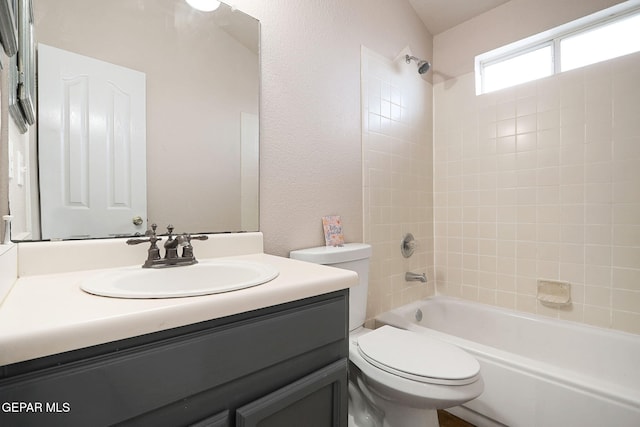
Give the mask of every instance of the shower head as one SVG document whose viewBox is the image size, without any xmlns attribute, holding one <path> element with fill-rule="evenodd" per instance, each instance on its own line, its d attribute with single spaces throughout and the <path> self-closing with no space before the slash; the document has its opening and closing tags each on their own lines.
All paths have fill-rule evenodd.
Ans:
<svg viewBox="0 0 640 427">
<path fill-rule="evenodd" d="M 428 61 L 415 57 L 416 56 L 405 55 L 405 59 L 408 64 L 413 60 L 416 62 L 418 69 L 419 74 L 423 74 L 425 73 L 430 69 L 431 65 Z"/>
</svg>

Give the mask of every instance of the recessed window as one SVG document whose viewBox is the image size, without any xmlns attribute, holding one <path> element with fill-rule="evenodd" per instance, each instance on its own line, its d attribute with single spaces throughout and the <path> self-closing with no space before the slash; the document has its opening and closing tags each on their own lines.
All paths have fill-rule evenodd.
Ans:
<svg viewBox="0 0 640 427">
<path fill-rule="evenodd" d="M 617 57 L 640 51 L 640 16 L 639 1 L 629 1 L 589 16 L 481 55 L 476 57 L 476 94 L 483 94 L 552 75 L 552 74 L 570 70 Z"/>
<path fill-rule="evenodd" d="M 640 51 L 640 12 L 630 16 L 623 17 L 614 21 L 561 39 L 560 45 L 561 71 L 566 71 L 621 56 Z"/>
<path fill-rule="evenodd" d="M 538 47 L 533 50 L 491 63 L 485 63 L 483 71 L 483 93 L 490 92 L 548 76 L 553 74 L 553 54 L 552 47 L 549 43 L 549 45 Z"/>
</svg>

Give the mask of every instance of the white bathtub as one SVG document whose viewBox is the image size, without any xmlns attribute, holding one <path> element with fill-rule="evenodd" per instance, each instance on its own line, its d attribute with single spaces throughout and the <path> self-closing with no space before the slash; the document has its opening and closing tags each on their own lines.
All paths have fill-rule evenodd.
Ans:
<svg viewBox="0 0 640 427">
<path fill-rule="evenodd" d="M 449 297 L 431 297 L 385 313 L 376 318 L 378 323 L 387 324 L 433 336 L 462 347 L 479 360 L 486 390 L 480 397 L 449 411 L 478 426 L 586 427 L 591 426 L 640 427 L 640 336 L 517 312 Z M 415 313 L 420 310 L 423 319 L 418 320 Z"/>
</svg>

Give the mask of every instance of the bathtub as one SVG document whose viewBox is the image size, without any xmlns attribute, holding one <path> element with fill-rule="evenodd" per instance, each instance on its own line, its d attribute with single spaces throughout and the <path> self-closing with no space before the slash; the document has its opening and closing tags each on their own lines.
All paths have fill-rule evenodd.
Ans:
<svg viewBox="0 0 640 427">
<path fill-rule="evenodd" d="M 409 304 L 377 316 L 375 322 L 411 330 L 447 341 L 464 349 L 479 360 L 486 389 L 481 396 L 462 406 L 448 409 L 454 414 L 480 427 L 505 425 L 513 427 L 633 426 L 640 427 L 640 336 L 581 324 L 522 313 L 449 297 L 437 296 Z"/>
</svg>

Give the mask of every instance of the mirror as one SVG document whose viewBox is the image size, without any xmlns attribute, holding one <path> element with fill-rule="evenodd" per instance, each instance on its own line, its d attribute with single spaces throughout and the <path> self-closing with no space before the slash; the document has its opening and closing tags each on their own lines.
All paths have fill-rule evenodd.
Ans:
<svg viewBox="0 0 640 427">
<path fill-rule="evenodd" d="M 37 129 L 40 187 L 31 189 L 32 193 L 42 192 L 31 200 L 41 200 L 42 235 L 34 229 L 33 236 L 37 239 L 100 238 L 144 233 L 151 223 L 157 223 L 160 230 L 172 223 L 180 233 L 258 231 L 259 21 L 223 3 L 216 11 L 200 12 L 182 0 L 33 0 L 34 37 L 38 46 L 38 110 Z M 82 69 L 76 76 L 68 73 L 66 56 L 53 57 L 54 67 L 63 64 L 53 82 L 62 104 L 51 106 L 49 100 L 56 97 L 41 93 L 49 78 L 42 52 L 49 48 L 63 55 L 70 54 L 106 65 L 93 70 L 115 89 L 107 95 L 108 110 L 117 112 L 112 118 L 95 114 L 93 98 L 98 91 L 93 87 L 94 75 Z M 117 115 L 131 109 L 130 94 L 106 69 L 113 66 L 142 76 L 142 126 Z M 145 186 L 140 194 L 129 190 L 128 183 L 134 173 L 142 175 Z M 146 212 L 133 210 L 120 214 L 146 192 Z M 98 149 L 94 129 L 107 127 L 106 148 Z M 93 214 L 98 199 L 108 200 L 105 212 Z M 141 134 L 143 148 L 141 161 L 133 154 Z M 77 228 L 69 232 L 60 222 L 70 218 Z M 105 168 L 101 182 L 92 171 L 99 166 Z M 52 189 L 50 176 L 58 175 L 60 183 Z M 137 126 L 142 130 L 135 135 L 127 130 Z M 86 112 L 76 109 L 79 104 L 89 105 Z M 83 220 L 72 215 L 86 210 Z M 49 199 L 56 199 L 59 205 L 49 206 Z"/>
</svg>

